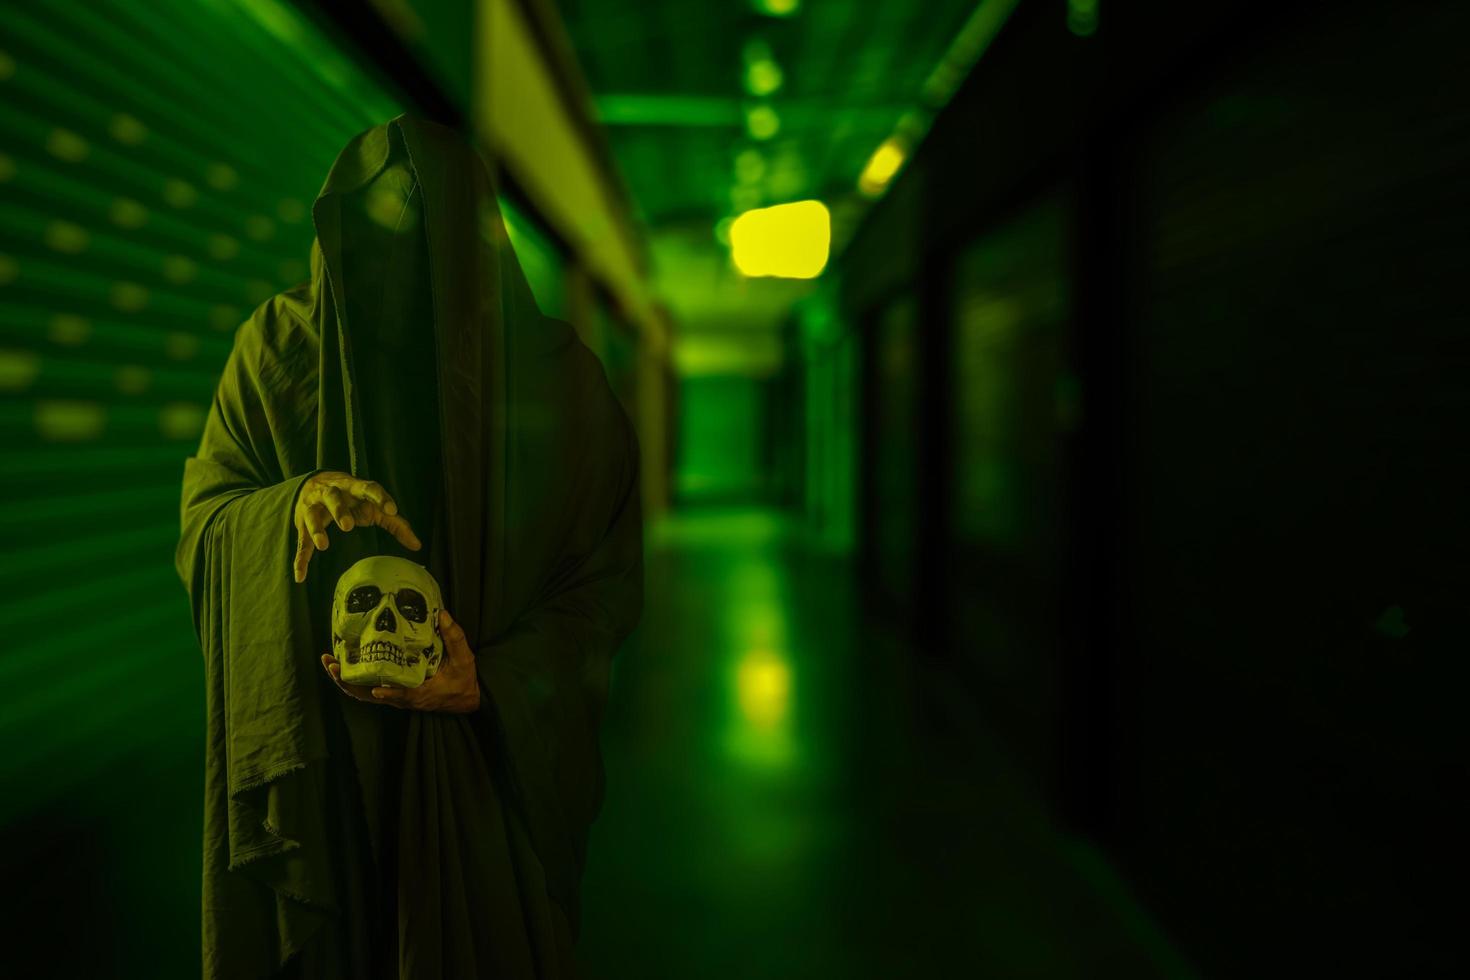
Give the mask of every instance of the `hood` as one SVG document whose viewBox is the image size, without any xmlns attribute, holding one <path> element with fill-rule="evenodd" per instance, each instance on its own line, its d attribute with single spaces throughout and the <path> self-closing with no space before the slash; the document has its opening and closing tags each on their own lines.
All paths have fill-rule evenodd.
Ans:
<svg viewBox="0 0 1470 980">
<path fill-rule="evenodd" d="M 469 635 L 479 635 L 482 609 L 500 595 L 504 553 L 505 468 L 508 416 L 517 393 L 507 385 L 507 370 L 513 359 L 533 374 L 541 355 L 570 340 L 568 326 L 542 316 L 508 239 L 487 165 L 476 149 L 455 129 L 404 114 L 355 136 L 338 155 L 311 210 L 317 235 L 312 247 L 313 320 L 321 334 L 318 460 L 369 478 L 356 362 L 371 356 L 425 356 L 434 360 L 447 539 L 456 544 L 443 559 L 445 600 Z M 496 557 L 484 556 L 481 541 L 495 549 Z"/>
</svg>

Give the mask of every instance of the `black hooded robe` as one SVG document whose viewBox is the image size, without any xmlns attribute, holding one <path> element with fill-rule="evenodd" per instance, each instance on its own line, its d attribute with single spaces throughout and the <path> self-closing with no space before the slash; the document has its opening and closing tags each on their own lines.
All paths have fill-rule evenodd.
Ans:
<svg viewBox="0 0 1470 980">
<path fill-rule="evenodd" d="M 637 620 L 643 596 L 637 440 L 598 363 L 566 324 L 540 315 L 508 242 L 485 164 L 457 132 L 404 115 L 356 136 L 338 157 L 315 204 L 311 281 L 268 300 L 238 329 L 197 453 L 185 463 L 176 567 L 189 594 L 206 666 L 207 726 L 203 898 L 205 977 L 566 977 L 575 973 L 572 955 L 587 834 L 602 799 L 602 772 L 597 740 L 611 657 Z M 330 598 L 337 577 L 361 556 L 400 554 L 429 567 L 476 653 L 483 706 L 472 716 L 410 711 L 352 701 L 334 687 L 318 661 L 330 647 Z M 305 478 L 327 468 L 376 479 L 394 496 L 426 547 L 411 553 L 376 528 L 329 532 L 331 547 L 313 557 L 306 584 L 292 581 L 293 503 Z"/>
</svg>

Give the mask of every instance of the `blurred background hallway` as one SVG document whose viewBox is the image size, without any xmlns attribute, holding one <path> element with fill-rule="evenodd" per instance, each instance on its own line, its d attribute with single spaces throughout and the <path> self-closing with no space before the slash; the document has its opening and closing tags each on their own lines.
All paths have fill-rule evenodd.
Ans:
<svg viewBox="0 0 1470 980">
<path fill-rule="evenodd" d="M 511 242 L 543 312 L 572 323 L 639 432 L 648 559 L 646 612 L 615 664 L 604 730 L 607 790 L 585 868 L 581 947 L 587 977 L 1434 977 L 1466 973 L 1460 876 L 1464 810 L 1467 605 L 1470 201 L 1470 11 L 1464 3 L 1100 0 L 65 0 L 0 3 L 0 607 L 11 630 L 0 657 L 0 867 L 18 905 L 4 916 L 3 976 L 171 978 L 199 974 L 204 665 L 175 566 L 181 481 L 241 322 L 309 274 L 313 198 L 346 140 L 405 111 L 463 129 L 494 172 Z"/>
<path fill-rule="evenodd" d="M 617 668 L 605 742 L 611 796 L 593 834 L 583 944 L 592 976 L 619 977 L 1159 976 L 1193 976 L 1082 842 L 1060 836 L 987 742 L 971 731 L 934 732 L 917 714 L 916 675 L 898 637 L 862 624 L 852 561 L 814 549 L 790 520 L 770 511 L 717 509 L 672 517 L 653 530 L 649 569 L 650 602 L 644 622 Z"/>
</svg>

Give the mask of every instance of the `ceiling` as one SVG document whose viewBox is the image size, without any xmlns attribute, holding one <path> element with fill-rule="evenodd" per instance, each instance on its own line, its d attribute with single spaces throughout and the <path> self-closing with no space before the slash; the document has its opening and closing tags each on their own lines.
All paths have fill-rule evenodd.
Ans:
<svg viewBox="0 0 1470 980">
<path fill-rule="evenodd" d="M 924 4 L 871 0 L 730 0 L 556 0 L 614 155 L 650 239 L 656 287 L 670 305 L 682 332 L 778 326 L 792 302 L 812 285 L 794 280 L 743 280 L 728 262 L 728 250 L 717 237 L 718 223 L 747 209 L 815 197 L 832 209 L 834 243 L 845 241 L 866 200 L 857 191 L 858 177 L 876 148 L 895 132 L 901 119 L 933 95 L 933 76 L 976 9 L 976 0 L 928 0 Z M 761 12 L 765 6 L 791 10 L 780 17 Z"/>
</svg>

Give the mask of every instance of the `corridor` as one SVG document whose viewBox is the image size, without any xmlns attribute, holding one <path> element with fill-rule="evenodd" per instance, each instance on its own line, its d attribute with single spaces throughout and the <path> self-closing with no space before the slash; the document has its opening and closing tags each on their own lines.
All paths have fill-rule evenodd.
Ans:
<svg viewBox="0 0 1470 980">
<path fill-rule="evenodd" d="M 566 956 L 590 979 L 1469 977 L 1453 856 L 1463 840 L 1470 622 L 1469 414 L 1470 86 L 1463 81 L 1470 4 L 1267 1 L 1203 4 L 1085 0 L 371 0 L 0 2 L 0 583 L 10 636 L 0 653 L 0 873 L 24 898 L 6 918 L 4 976 L 251 980 L 307 969 L 340 934 L 395 979 L 546 976 Z M 336 593 L 376 504 L 331 527 L 331 495 L 286 492 L 309 469 L 380 482 L 430 547 L 418 557 L 473 648 L 477 674 L 446 670 L 414 710 L 476 717 L 368 721 L 317 665 L 340 636 Z M 388 929 L 309 927 L 362 902 L 370 870 L 394 897 L 401 962 L 366 951 Z M 368 865 L 339 819 L 375 798 L 400 861 Z M 332 542 L 298 589 L 292 565 L 312 520 Z M 602 806 L 592 819 L 591 711 L 601 711 Z M 408 376 L 406 354 L 438 358 L 437 395 Z M 616 644 L 606 704 L 569 678 L 601 671 Z M 645 545 L 643 607 L 627 584 L 639 533 Z M 442 843 L 498 854 L 468 873 Z M 579 929 L 547 935 L 553 904 Z M 388 751 L 358 752 L 364 730 Z"/>
<path fill-rule="evenodd" d="M 974 731 L 943 738 L 910 712 L 917 678 L 892 640 L 862 622 L 849 560 L 819 554 L 775 514 L 756 510 L 683 511 L 650 529 L 645 618 L 617 661 L 604 735 L 608 795 L 593 833 L 584 887 L 582 961 L 592 978 L 1003 976 L 1187 976 L 1115 886 L 1088 876 L 1085 853 L 1056 836 Z"/>
</svg>

